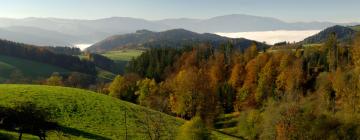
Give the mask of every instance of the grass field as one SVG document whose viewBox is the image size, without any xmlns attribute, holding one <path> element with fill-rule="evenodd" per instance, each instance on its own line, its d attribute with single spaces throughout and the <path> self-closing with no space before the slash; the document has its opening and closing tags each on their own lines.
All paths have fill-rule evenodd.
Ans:
<svg viewBox="0 0 360 140">
<path fill-rule="evenodd" d="M 1 82 L 9 78 L 12 73 L 13 73 L 17 70 L 21 72 L 23 76 L 27 77 L 36 78 L 44 78 L 48 77 L 54 72 L 66 73 L 69 72 L 69 71 L 62 68 L 46 64 L 28 60 L 12 57 L 1 55 L 0 56 L 0 82 Z"/>
<path fill-rule="evenodd" d="M 104 70 L 100 68 L 97 68 L 97 73 L 98 71 L 97 76 L 97 77 L 101 79 L 109 82 L 113 80 L 116 76 L 115 74 L 108 71 Z"/>
<path fill-rule="evenodd" d="M 306 48 L 311 47 L 320 47 L 324 44 L 305 44 L 302 46 Z"/>
<path fill-rule="evenodd" d="M 353 29 L 357 31 L 360 31 L 360 25 L 355 26 L 351 27 Z"/>
<path fill-rule="evenodd" d="M 53 132 L 48 135 L 48 139 L 101 139 L 105 140 L 112 139 L 125 139 L 125 132 L 127 127 L 128 139 L 138 139 L 145 140 L 149 139 L 148 133 L 156 130 L 160 130 L 162 136 L 161 139 L 174 139 L 178 129 L 185 121 L 171 116 L 130 103 L 123 101 L 104 95 L 85 90 L 71 88 L 35 85 L 26 85 L 0 84 L 0 106 L 13 107 L 19 102 L 32 102 L 41 107 L 51 108 L 51 112 L 55 113 L 57 117 L 57 121 L 61 126 L 60 132 Z M 211 134 L 218 139 L 232 140 L 236 138 L 230 136 L 214 130 Z M 17 139 L 17 133 L 4 131 L 0 130 L 0 139 L 5 136 L 11 139 Z M 30 135 L 25 135 L 24 138 L 30 140 L 37 139 L 37 137 Z M 125 124 L 125 113 L 127 120 Z"/>
<path fill-rule="evenodd" d="M 18 134 L 15 132 L 11 132 L 0 130 L 0 140 L 17 140 L 18 138 Z M 38 137 L 27 134 L 24 134 L 22 138 L 22 139 L 27 140 L 36 140 L 40 139 Z"/>
<path fill-rule="evenodd" d="M 127 49 L 126 50 L 112 51 L 111 51 L 101 54 L 117 62 L 120 61 L 130 61 L 131 59 L 136 57 L 142 54 L 145 51 L 141 50 Z"/>
<path fill-rule="evenodd" d="M 127 118 L 126 124 L 128 131 L 128 137 L 132 139 L 147 139 L 147 125 L 152 126 L 156 123 L 161 123 L 161 128 L 164 138 L 171 138 L 173 134 L 176 134 L 177 129 L 184 121 L 168 115 L 158 112 L 133 104 L 126 102 L 104 95 L 85 90 L 69 88 L 45 86 L 23 85 L 0 85 L 0 105 L 10 107 L 14 106 L 16 102 L 32 102 L 41 107 L 51 107 L 53 112 L 58 116 L 57 121 L 60 123 L 62 132 L 69 135 L 74 138 L 101 139 L 125 139 L 125 111 Z M 151 131 L 156 128 L 151 128 Z M 58 137 L 50 135 L 52 137 Z"/>
<path fill-rule="evenodd" d="M 128 62 L 133 58 L 135 58 L 141 55 L 144 51 L 145 50 L 128 49 L 123 49 L 125 50 L 113 51 L 106 52 L 102 54 L 100 54 L 107 57 L 114 61 L 117 65 L 117 69 L 119 69 L 119 72 L 123 74 L 124 72 L 125 67 Z"/>
<path fill-rule="evenodd" d="M 217 128 L 218 132 L 221 132 L 232 135 L 236 137 L 243 137 L 239 135 L 238 134 L 238 129 L 237 124 L 238 126 L 238 121 L 239 113 L 233 113 L 231 114 L 226 114 L 219 116 L 217 122 L 215 124 L 215 128 Z"/>
</svg>

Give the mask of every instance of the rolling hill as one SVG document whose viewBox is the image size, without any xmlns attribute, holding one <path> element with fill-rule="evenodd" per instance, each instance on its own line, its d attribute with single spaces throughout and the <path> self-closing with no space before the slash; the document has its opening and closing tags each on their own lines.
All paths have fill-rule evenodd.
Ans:
<svg viewBox="0 0 360 140">
<path fill-rule="evenodd" d="M 0 55 L 2 55 L 14 57 L 33 61 L 44 63 L 51 65 L 52 65 L 76 72 L 78 72 L 88 74 L 95 74 L 96 72 L 95 66 L 96 65 L 91 62 L 84 60 L 82 60 L 76 56 L 69 55 L 60 53 L 55 53 L 55 51 L 47 48 L 48 47 L 42 47 L 26 44 L 0 39 Z"/>
<path fill-rule="evenodd" d="M 54 72 L 64 73 L 68 73 L 69 71 L 65 69 L 51 65 L 43 63 L 28 60 L 19 58 L 1 55 L 0 56 L 0 83 L 1 83 L 11 78 L 17 78 L 12 76 L 16 71 L 20 72 L 22 76 L 33 79 L 43 78 L 47 78 L 48 77 Z"/>
<path fill-rule="evenodd" d="M 154 32 L 146 30 L 140 30 L 135 33 L 122 35 L 118 35 L 112 36 L 89 47 L 86 51 L 95 52 L 103 52 L 122 49 L 126 48 L 129 49 L 143 48 L 156 47 L 176 47 L 174 48 L 182 47 L 188 45 L 192 45 L 196 43 L 209 43 L 216 46 L 230 42 L 234 43 L 236 48 L 245 48 L 251 45 L 255 41 L 249 40 L 243 38 L 233 39 L 207 33 L 201 34 L 189 31 L 182 29 L 175 29 L 162 32 Z M 258 42 L 259 47 L 266 47 L 266 45 Z"/>
<path fill-rule="evenodd" d="M 148 137 L 147 132 L 147 125 L 154 125 L 154 123 L 161 123 L 161 131 L 164 137 L 169 139 L 176 133 L 177 129 L 184 121 L 159 112 L 154 111 L 137 105 L 126 102 L 104 95 L 84 90 L 70 88 L 32 85 L 0 85 L 0 105 L 10 107 L 17 102 L 31 102 L 36 104 L 41 107 L 50 107 L 52 108 L 51 112 L 55 113 L 57 117 L 56 121 L 60 123 L 62 132 L 73 137 L 80 137 L 88 139 L 124 139 L 126 130 L 125 125 L 125 114 L 127 118 L 126 123 L 129 138 L 134 139 L 143 139 Z M 148 131 L 153 131 L 154 128 Z"/>
<path fill-rule="evenodd" d="M 34 103 L 40 107 L 51 108 L 50 112 L 55 113 L 57 117 L 56 120 L 60 125 L 60 132 L 51 132 L 47 137 L 51 139 L 96 139 L 100 140 L 121 139 L 125 139 L 126 133 L 129 139 L 139 139 L 143 140 L 150 139 L 148 133 L 160 130 L 161 135 L 161 139 L 174 139 L 177 133 L 178 127 L 182 125 L 185 121 L 165 114 L 130 103 L 122 101 L 112 97 L 84 90 L 71 88 L 36 85 L 28 85 L 0 84 L 0 106 L 11 107 L 20 102 L 29 102 Z M 221 139 L 232 140 L 238 138 L 216 131 L 211 132 L 216 138 Z M 2 135 L 12 137 L 15 139 L 17 134 L 12 132 L 0 131 L 0 139 Z M 30 135 L 25 135 L 25 138 L 30 139 L 35 139 L 37 138 Z M 126 116 L 126 124 L 125 121 L 125 114 Z"/>
<path fill-rule="evenodd" d="M 337 25 L 328 28 L 315 35 L 309 37 L 303 40 L 301 43 L 306 44 L 317 44 L 325 42 L 328 38 L 328 37 L 331 33 L 335 33 L 337 37 L 338 41 L 343 42 L 350 42 L 356 33 L 356 31 L 349 27 L 346 27 Z"/>
<path fill-rule="evenodd" d="M 360 31 L 360 25 L 357 25 L 355 26 L 350 27 L 354 30 L 359 31 Z"/>
</svg>

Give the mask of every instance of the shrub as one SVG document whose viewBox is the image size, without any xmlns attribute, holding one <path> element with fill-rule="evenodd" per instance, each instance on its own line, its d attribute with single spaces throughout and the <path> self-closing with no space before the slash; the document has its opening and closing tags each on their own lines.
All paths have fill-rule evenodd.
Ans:
<svg viewBox="0 0 360 140">
<path fill-rule="evenodd" d="M 180 131 L 176 139 L 179 140 L 207 140 L 211 139 L 210 132 L 206 127 L 204 123 L 201 119 L 200 117 L 195 117 L 190 120 L 191 121 L 186 122 L 182 127 L 181 125 Z"/>
</svg>

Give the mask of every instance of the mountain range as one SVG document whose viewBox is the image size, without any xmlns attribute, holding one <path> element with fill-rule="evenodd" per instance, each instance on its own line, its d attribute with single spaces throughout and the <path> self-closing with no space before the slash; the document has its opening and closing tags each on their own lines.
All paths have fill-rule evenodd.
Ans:
<svg viewBox="0 0 360 140">
<path fill-rule="evenodd" d="M 220 16 L 207 19 L 191 19 L 187 18 L 156 20 L 148 20 L 136 18 L 122 17 L 116 17 L 92 20 L 69 19 L 51 18 L 28 18 L 20 19 L 0 18 L 0 38 L 37 45 L 48 45 L 52 46 L 82 44 L 91 44 L 108 37 L 117 34 L 124 34 L 136 32 L 138 30 L 146 29 L 157 32 L 180 28 L 200 33 L 231 32 L 269 31 L 276 30 L 311 30 L 318 29 L 320 30 L 333 25 L 353 25 L 357 23 L 343 23 L 343 24 L 328 22 L 286 22 L 275 18 L 255 16 L 239 14 Z"/>
</svg>

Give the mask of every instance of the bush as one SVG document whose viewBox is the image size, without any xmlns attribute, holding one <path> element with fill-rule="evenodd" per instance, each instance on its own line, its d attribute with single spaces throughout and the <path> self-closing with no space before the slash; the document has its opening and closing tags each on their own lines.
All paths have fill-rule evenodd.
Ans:
<svg viewBox="0 0 360 140">
<path fill-rule="evenodd" d="M 201 119 L 200 117 L 195 117 L 190 120 L 191 121 L 186 122 L 182 127 L 181 125 L 180 131 L 176 139 L 179 140 L 207 140 L 211 139 L 211 135 L 210 130 L 206 127 L 204 123 Z"/>
<path fill-rule="evenodd" d="M 261 119 L 260 112 L 257 110 L 249 110 L 249 111 L 241 113 L 239 119 L 238 128 L 238 132 L 239 134 L 247 139 L 258 139 L 259 134 L 261 129 L 259 127 Z"/>
</svg>

